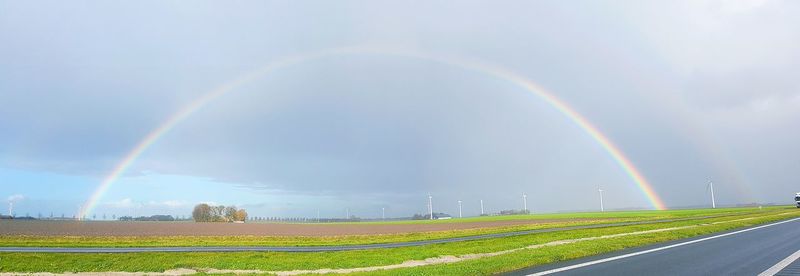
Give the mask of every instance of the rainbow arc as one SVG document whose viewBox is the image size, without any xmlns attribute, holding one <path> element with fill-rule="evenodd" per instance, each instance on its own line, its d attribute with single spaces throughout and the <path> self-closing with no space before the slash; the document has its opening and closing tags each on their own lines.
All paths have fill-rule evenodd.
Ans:
<svg viewBox="0 0 800 276">
<path fill-rule="evenodd" d="M 110 188 L 146 150 L 171 130 L 210 103 L 223 96 L 250 82 L 263 77 L 279 69 L 333 56 L 367 54 L 397 56 L 432 61 L 473 71 L 499 79 L 508 81 L 541 99 L 567 117 L 604 149 L 609 155 L 630 178 L 647 199 L 653 208 L 660 210 L 668 209 L 648 181 L 623 152 L 603 133 L 586 118 L 554 94 L 541 86 L 519 74 L 501 67 L 461 58 L 390 49 L 365 47 L 349 47 L 321 51 L 288 57 L 266 65 L 259 69 L 239 77 L 213 90 L 194 100 L 179 110 L 145 136 L 114 168 L 102 181 L 81 208 L 79 217 L 83 217 L 91 213 L 103 196 Z"/>
</svg>

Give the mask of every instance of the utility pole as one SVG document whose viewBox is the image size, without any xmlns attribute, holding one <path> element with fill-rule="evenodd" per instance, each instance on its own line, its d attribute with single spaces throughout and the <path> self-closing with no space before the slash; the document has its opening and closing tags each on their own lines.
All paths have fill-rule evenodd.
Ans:
<svg viewBox="0 0 800 276">
<path fill-rule="evenodd" d="M 481 213 L 481 215 L 485 214 L 484 210 L 484 206 L 482 198 L 480 201 Z"/>
<path fill-rule="evenodd" d="M 603 191 L 602 189 L 598 189 L 600 197 L 600 206 L 601 212 L 604 212 L 603 195 Z"/>
<path fill-rule="evenodd" d="M 527 196 L 524 192 L 523 195 L 523 197 L 524 209 L 522 209 L 526 212 L 524 213 L 528 213 L 527 210 L 528 210 L 527 205 Z"/>
<path fill-rule="evenodd" d="M 709 181 L 709 185 L 711 193 L 712 208 L 716 208 L 714 193 L 713 182 L 711 181 Z"/>
<path fill-rule="evenodd" d="M 428 197 L 429 199 L 429 207 L 430 219 L 433 220 L 433 212 L 432 201 L 432 197 L 429 193 Z"/>
<path fill-rule="evenodd" d="M 460 200 L 458 200 L 459 214 L 459 218 L 463 218 L 462 211 L 462 201 Z"/>
</svg>

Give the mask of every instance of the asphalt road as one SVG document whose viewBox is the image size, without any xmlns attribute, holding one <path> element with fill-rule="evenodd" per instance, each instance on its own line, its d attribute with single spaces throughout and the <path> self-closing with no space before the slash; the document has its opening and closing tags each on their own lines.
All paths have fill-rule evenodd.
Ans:
<svg viewBox="0 0 800 276">
<path fill-rule="evenodd" d="M 729 216 L 730 215 L 719 215 L 717 216 L 709 216 L 689 218 L 642 221 L 636 222 L 627 222 L 574 226 L 499 233 L 450 238 L 408 242 L 373 244 L 338 246 L 225 246 L 209 247 L 205 246 L 191 247 L 121 247 L 117 248 L 111 247 L 0 247 L 0 252 L 24 252 L 47 253 L 125 253 L 148 252 L 318 252 L 359 250 L 393 248 L 447 243 L 526 235 L 540 233 L 586 229 L 660 223 Z"/>
<path fill-rule="evenodd" d="M 784 261 L 790 266 L 777 270 L 781 276 L 800 266 L 800 261 L 786 258 L 794 254 L 793 258 L 800 257 L 800 241 L 800 219 L 793 219 L 781 223 L 721 233 L 626 250 L 618 252 L 526 269 L 509 273 L 509 275 L 528 275 L 540 273 L 547 274 L 551 272 L 556 275 L 730 275 L 757 275 Z M 573 268 L 565 271 L 554 271 L 565 268 Z"/>
</svg>

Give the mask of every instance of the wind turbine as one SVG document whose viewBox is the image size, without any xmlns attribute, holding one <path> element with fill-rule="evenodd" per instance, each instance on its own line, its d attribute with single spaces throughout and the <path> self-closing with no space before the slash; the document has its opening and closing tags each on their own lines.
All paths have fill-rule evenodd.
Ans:
<svg viewBox="0 0 800 276">
<path fill-rule="evenodd" d="M 382 209 L 382 220 L 385 220 L 385 207 L 380 208 Z"/>
<path fill-rule="evenodd" d="M 462 211 L 462 201 L 460 200 L 458 200 L 459 214 L 459 218 L 463 218 Z"/>
<path fill-rule="evenodd" d="M 9 217 L 16 217 L 15 213 L 13 211 L 13 204 L 20 201 L 24 199 L 25 198 L 21 195 L 17 194 L 18 195 L 14 195 L 10 196 L 7 198 L 9 206 Z"/>
<path fill-rule="evenodd" d="M 433 214 L 432 201 L 432 197 L 429 192 L 428 196 L 429 202 L 429 207 L 430 219 L 433 220 Z"/>
<path fill-rule="evenodd" d="M 603 190 L 600 188 L 598 188 L 598 190 L 600 198 L 600 206 L 601 212 L 604 212 L 603 195 Z"/>
<path fill-rule="evenodd" d="M 708 187 L 710 190 L 711 201 L 712 203 L 712 208 L 716 208 L 714 192 L 713 183 L 710 179 L 709 181 Z"/>
<path fill-rule="evenodd" d="M 484 206 L 482 198 L 480 201 L 481 213 L 482 216 L 485 212 L 484 211 Z"/>
<path fill-rule="evenodd" d="M 524 213 L 528 213 L 527 210 L 528 210 L 527 205 L 527 194 L 523 193 L 523 199 L 524 209 L 522 209 L 526 212 Z"/>
</svg>

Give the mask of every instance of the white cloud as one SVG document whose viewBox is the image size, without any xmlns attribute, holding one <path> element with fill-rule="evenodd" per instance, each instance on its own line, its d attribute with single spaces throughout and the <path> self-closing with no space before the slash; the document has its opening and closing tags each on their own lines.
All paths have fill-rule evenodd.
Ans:
<svg viewBox="0 0 800 276">
<path fill-rule="evenodd" d="M 722 1 L 712 1 L 713 4 L 715 4 L 720 12 L 726 14 L 734 14 L 746 12 L 751 11 L 760 7 L 767 4 L 768 0 L 734 0 L 736 1 L 728 0 L 724 0 Z"/>
<path fill-rule="evenodd" d="M 143 202 L 137 202 L 130 198 L 126 198 L 121 200 L 106 203 L 105 205 L 116 208 L 120 208 L 143 207 L 148 208 L 152 207 L 156 208 L 160 207 L 173 208 L 177 208 L 184 207 L 189 205 L 186 201 L 180 200 L 151 201 Z"/>
<path fill-rule="evenodd" d="M 188 206 L 188 203 L 184 201 L 180 200 L 168 200 L 164 201 L 160 201 L 160 202 L 156 201 L 152 201 L 148 202 L 148 205 L 154 207 L 166 207 L 175 208 Z"/>
<path fill-rule="evenodd" d="M 106 205 L 117 208 L 129 208 L 135 206 L 132 200 L 133 199 L 127 198 L 123 199 L 118 201 L 112 202 L 107 203 Z"/>
<path fill-rule="evenodd" d="M 629 9 L 629 15 L 646 40 L 680 73 L 691 74 L 695 72 L 731 73 L 757 65 L 779 65 L 798 56 L 794 47 L 798 34 L 797 28 L 791 27 L 797 25 L 797 17 L 791 11 L 797 8 L 778 1 L 728 1 L 710 0 L 708 1 L 677 1 L 652 3 L 641 6 L 645 9 Z"/>
<path fill-rule="evenodd" d="M 16 195 L 12 195 L 7 198 L 7 201 L 12 202 L 17 202 L 25 199 L 25 197 L 23 195 L 19 194 L 14 194 Z"/>
</svg>

